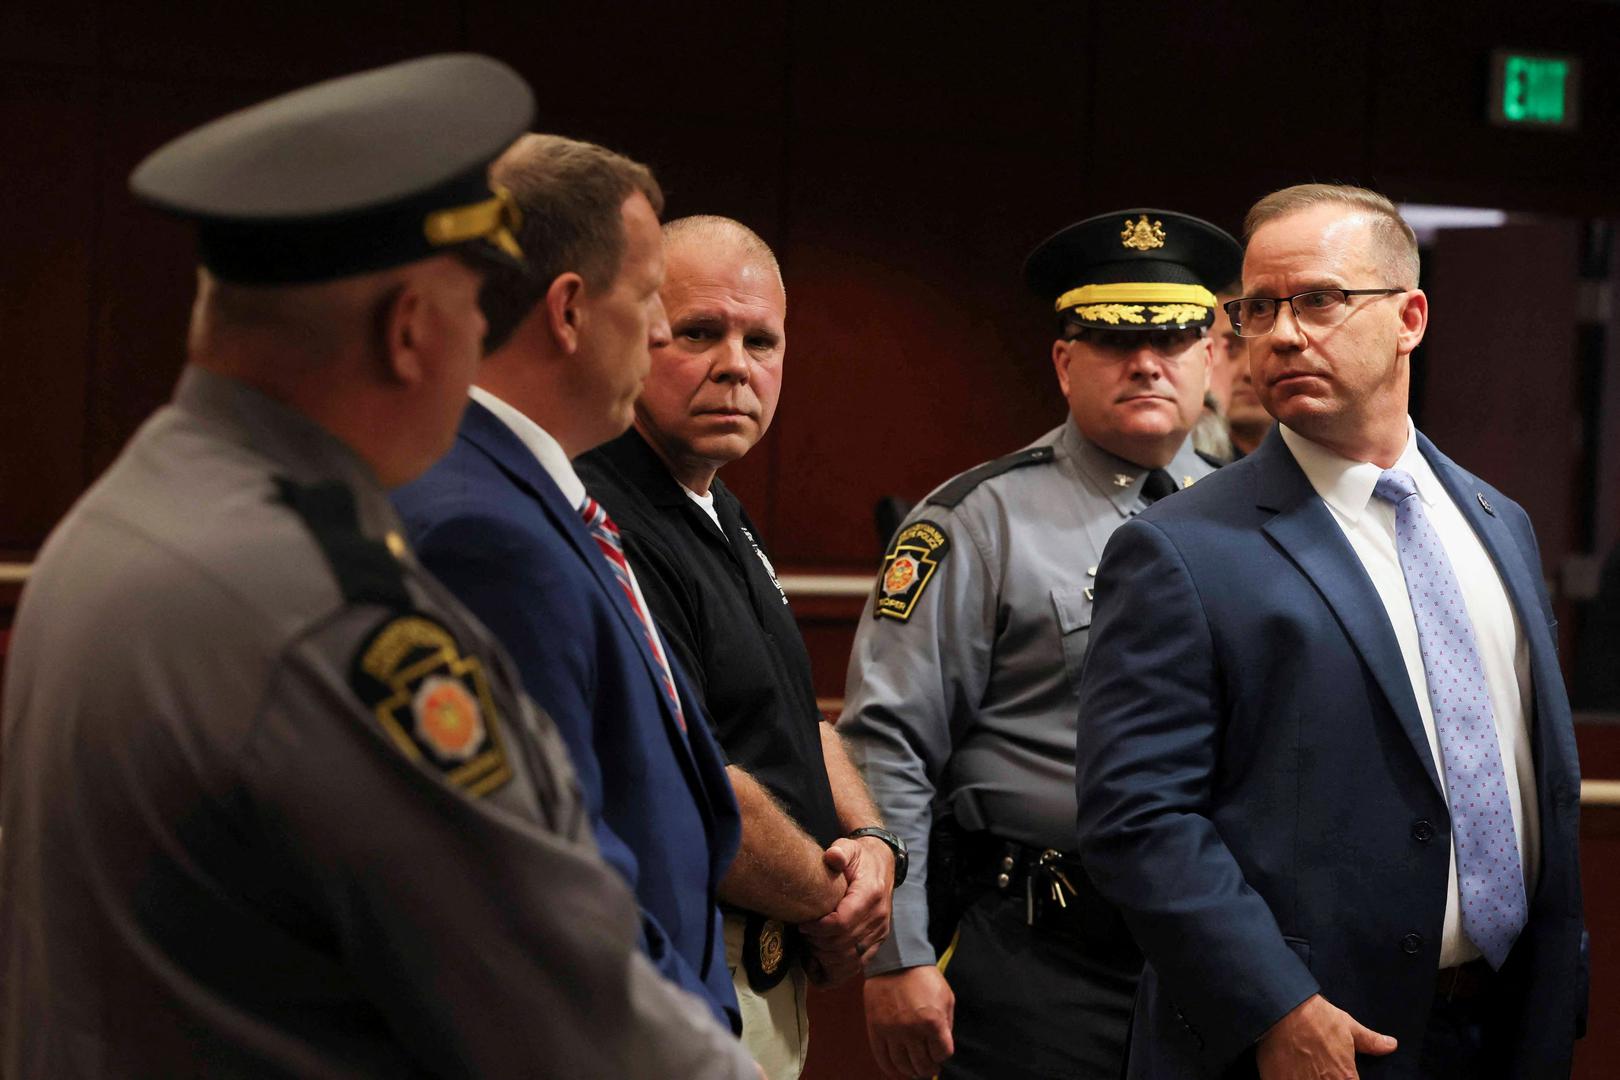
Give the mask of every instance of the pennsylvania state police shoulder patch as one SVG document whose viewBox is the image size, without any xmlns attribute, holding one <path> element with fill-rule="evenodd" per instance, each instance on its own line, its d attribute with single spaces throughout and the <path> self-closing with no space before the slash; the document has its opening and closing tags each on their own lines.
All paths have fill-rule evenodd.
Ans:
<svg viewBox="0 0 1620 1080">
<path fill-rule="evenodd" d="M 437 620 L 418 613 L 395 615 L 381 624 L 360 647 L 350 668 L 350 685 L 375 716 L 384 731 L 406 757 L 435 769 L 452 785 L 480 797 L 498 789 L 513 775 L 500 737 L 497 715 L 481 663 L 476 656 L 463 656 L 451 631 Z"/>
<path fill-rule="evenodd" d="M 904 622 L 908 621 L 929 582 L 949 551 L 950 540 L 941 527 L 933 522 L 920 519 L 900 530 L 893 540 L 883 562 L 873 614 L 874 618 L 889 618 Z"/>
</svg>

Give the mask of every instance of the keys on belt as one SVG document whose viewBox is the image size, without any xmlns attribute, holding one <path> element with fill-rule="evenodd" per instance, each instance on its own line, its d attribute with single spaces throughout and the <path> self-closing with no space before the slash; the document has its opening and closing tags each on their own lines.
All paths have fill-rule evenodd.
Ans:
<svg viewBox="0 0 1620 1080">
<path fill-rule="evenodd" d="M 1036 925 L 1036 890 L 1043 890 L 1060 909 L 1067 910 L 1070 898 L 1078 897 L 1078 890 L 1063 869 L 1064 853 L 1049 848 L 1041 851 L 1027 871 L 1021 874 L 1026 898 L 1026 920 L 1029 925 Z M 1012 888 L 1014 873 L 1020 870 L 1017 855 L 1009 853 L 1002 856 L 999 873 L 996 878 L 996 888 L 1006 891 Z"/>
<path fill-rule="evenodd" d="M 1006 895 L 1023 894 L 1026 924 L 1077 941 L 1096 954 L 1137 956 L 1134 942 L 1116 910 L 1095 891 L 1075 855 L 1050 848 L 1034 848 L 984 833 L 962 833 L 961 870 L 970 881 L 975 879 Z"/>
</svg>

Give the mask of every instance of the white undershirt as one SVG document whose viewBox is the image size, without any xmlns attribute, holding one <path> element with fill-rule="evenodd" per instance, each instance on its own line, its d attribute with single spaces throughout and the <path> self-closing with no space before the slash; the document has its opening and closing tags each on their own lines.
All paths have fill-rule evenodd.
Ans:
<svg viewBox="0 0 1620 1080">
<path fill-rule="evenodd" d="M 482 387 L 472 386 L 469 391 L 470 396 L 496 416 L 529 449 L 557 486 L 568 503 L 581 513 L 588 494 L 560 443 L 530 417 Z M 643 612 L 651 613 L 636 576 L 627 559 L 626 564 L 637 604 Z M 668 668 L 667 656 L 660 631 L 652 634 L 651 639 L 660 661 Z"/>
<path fill-rule="evenodd" d="M 1407 445 L 1394 466 L 1412 475 L 1422 506 L 1453 567 L 1473 628 L 1496 727 L 1528 898 L 1533 893 L 1538 873 L 1539 831 L 1534 768 L 1527 720 L 1532 704 L 1527 642 L 1493 561 L 1419 450 L 1409 418 Z M 1281 437 L 1356 552 L 1380 596 L 1399 645 L 1439 778 L 1444 786 L 1445 776 L 1416 626 L 1396 546 L 1394 505 L 1372 494 L 1383 469 L 1372 463 L 1350 461 L 1281 425 Z M 1461 929 L 1455 850 L 1453 843 L 1439 964 L 1449 968 L 1482 955 Z"/>
<path fill-rule="evenodd" d="M 693 490 L 682 485 L 683 490 L 689 498 L 701 508 L 720 530 L 723 535 L 725 531 L 719 520 L 715 504 L 715 498 L 712 488 L 707 494 L 700 494 Z"/>
</svg>

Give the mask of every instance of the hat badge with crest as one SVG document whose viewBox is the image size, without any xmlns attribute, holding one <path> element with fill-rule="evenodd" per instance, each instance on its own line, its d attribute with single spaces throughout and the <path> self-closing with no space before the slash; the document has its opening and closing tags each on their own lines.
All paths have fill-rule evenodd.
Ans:
<svg viewBox="0 0 1620 1080">
<path fill-rule="evenodd" d="M 1121 236 L 1122 245 L 1126 248 L 1139 251 L 1145 251 L 1164 247 L 1166 236 L 1162 221 L 1156 220 L 1150 224 L 1147 215 L 1144 214 L 1133 224 L 1127 216 Z"/>
</svg>

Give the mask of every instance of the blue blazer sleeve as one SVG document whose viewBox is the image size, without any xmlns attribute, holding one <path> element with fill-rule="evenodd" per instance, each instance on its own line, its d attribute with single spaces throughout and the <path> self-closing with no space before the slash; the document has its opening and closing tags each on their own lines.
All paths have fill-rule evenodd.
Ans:
<svg viewBox="0 0 1620 1080">
<path fill-rule="evenodd" d="M 598 677 L 595 648 L 600 607 L 593 602 L 594 583 L 564 571 L 574 556 L 549 557 L 531 532 L 496 513 L 468 511 L 427 526 L 414 538 L 418 558 L 493 632 L 510 653 L 530 695 L 548 712 L 569 748 L 602 856 L 635 892 L 640 874 L 636 856 L 604 819 L 601 764 L 593 740 L 592 703 L 588 696 Z M 715 993 L 670 942 L 655 917 L 643 907 L 641 945 L 664 976 L 708 1001 L 721 1023 L 734 1028 L 736 1019 L 715 999 Z"/>
<path fill-rule="evenodd" d="M 1079 843 L 1084 865 L 1101 892 L 1120 908 L 1148 959 L 1189 1023 L 1202 1033 L 1205 1060 L 1216 1073 L 1319 987 L 1306 965 L 1289 947 L 1266 901 L 1246 883 L 1243 872 L 1208 815 L 1216 776 L 1220 702 L 1212 635 L 1194 584 L 1178 551 L 1159 527 L 1139 519 L 1125 523 L 1110 539 L 1098 570 L 1091 645 L 1082 673 L 1076 769 Z"/>
</svg>

